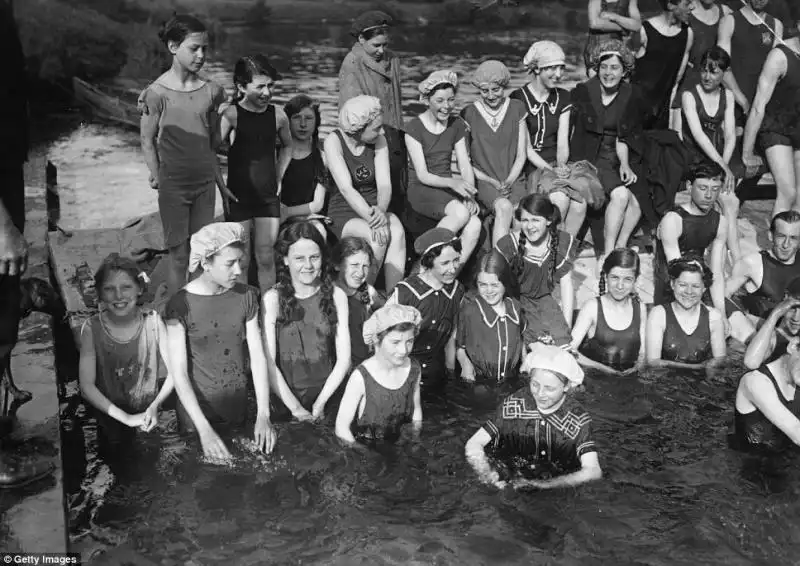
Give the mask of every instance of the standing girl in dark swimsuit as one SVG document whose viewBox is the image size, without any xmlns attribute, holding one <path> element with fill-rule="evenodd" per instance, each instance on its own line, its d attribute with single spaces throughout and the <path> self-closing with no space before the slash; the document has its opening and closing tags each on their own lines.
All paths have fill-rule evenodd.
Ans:
<svg viewBox="0 0 800 566">
<path fill-rule="evenodd" d="M 341 239 L 332 250 L 332 265 L 335 272 L 336 284 L 344 291 L 348 298 L 349 318 L 349 328 L 351 343 L 351 367 L 354 368 L 370 356 L 369 347 L 363 342 L 362 329 L 365 322 L 375 310 L 381 306 L 385 301 L 368 281 L 368 276 L 374 261 L 371 246 L 362 238 L 348 236 Z"/>
<path fill-rule="evenodd" d="M 598 369 L 608 374 L 619 375 L 635 368 L 644 358 L 645 333 L 647 316 L 646 306 L 640 301 L 636 292 L 636 284 L 640 271 L 639 255 L 631 249 L 615 249 L 608 255 L 603 265 L 599 282 L 600 297 L 588 301 L 582 306 L 572 331 L 571 349 L 578 351 L 578 361 L 581 365 Z"/>
<path fill-rule="evenodd" d="M 726 350 L 723 316 L 716 309 L 707 307 L 702 302 L 702 297 L 712 280 L 711 271 L 698 259 L 689 256 L 670 261 L 668 268 L 674 300 L 670 303 L 654 306 L 649 315 L 646 333 L 646 356 L 648 364 L 657 366 L 690 369 L 696 369 L 714 365 L 724 358 Z"/>
<path fill-rule="evenodd" d="M 292 149 L 291 160 L 283 177 L 281 197 L 281 222 L 304 220 L 309 220 L 325 238 L 326 233 L 324 225 L 316 215 L 323 214 L 326 196 L 326 183 L 330 182 L 319 140 L 319 128 L 321 121 L 318 103 L 306 95 L 297 95 L 288 101 L 284 107 L 289 123 L 292 140 Z"/>
<path fill-rule="evenodd" d="M 587 76 L 591 78 L 596 74 L 596 69 L 591 60 L 593 51 L 597 44 L 607 39 L 614 39 L 626 41 L 632 33 L 637 33 L 641 27 L 641 18 L 638 6 L 638 0 L 589 0 L 588 5 L 589 34 L 583 55 Z"/>
<path fill-rule="evenodd" d="M 689 54 L 693 43 L 693 30 L 688 26 L 693 0 L 658 0 L 663 9 L 662 13 L 645 21 L 640 28 L 636 67 L 630 81 L 641 88 L 645 101 L 644 129 L 660 129 L 675 128 L 676 124 L 670 112 L 671 106 L 688 63 Z"/>
<path fill-rule="evenodd" d="M 230 142 L 227 185 L 235 197 L 228 204 L 226 220 L 241 223 L 252 244 L 258 268 L 258 280 L 261 293 L 266 292 L 275 282 L 273 249 L 277 236 L 280 220 L 280 202 L 279 198 L 281 179 L 291 159 L 292 143 L 288 120 L 283 111 L 270 103 L 273 85 L 280 77 L 264 55 L 242 58 L 235 64 L 233 80 L 236 90 L 235 103 L 223 110 L 221 121 L 221 138 Z M 243 258 L 243 278 L 247 278 L 251 251 L 248 243 Z M 280 137 L 282 146 L 276 162 L 276 137 Z"/>
</svg>

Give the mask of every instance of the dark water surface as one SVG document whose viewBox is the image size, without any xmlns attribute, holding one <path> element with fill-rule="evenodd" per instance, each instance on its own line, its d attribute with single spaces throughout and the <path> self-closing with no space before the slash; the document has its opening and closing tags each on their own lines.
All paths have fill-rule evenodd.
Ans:
<svg viewBox="0 0 800 566">
<path fill-rule="evenodd" d="M 794 454 L 776 459 L 742 454 L 726 446 L 739 368 L 721 382 L 709 382 L 705 376 L 654 371 L 635 379 L 611 379 L 590 375 L 578 396 L 595 419 L 595 434 L 605 478 L 582 488 L 548 492 L 501 492 L 480 484 L 464 459 L 464 443 L 494 410 L 498 392 L 451 383 L 446 399 L 425 402 L 422 441 L 361 453 L 339 447 L 330 425 L 280 423 L 277 453 L 267 457 L 254 455 L 241 438 L 232 441 L 237 464 L 228 469 L 201 463 L 195 446 L 176 435 L 173 412 L 162 413 L 162 430 L 141 436 L 130 452 L 105 461 L 97 456 L 95 425 L 74 390 L 62 423 L 70 541 L 87 558 L 120 547 L 163 565 L 259 564 L 578 565 L 779 565 L 800 564 L 799 472 Z M 49 150 L 61 173 L 63 221 L 67 228 L 115 227 L 130 217 L 156 210 L 155 193 L 147 188 L 147 175 L 135 134 L 104 126 L 85 124 L 57 140 Z M 237 56 L 258 50 L 279 55 L 286 74 L 276 100 L 283 101 L 301 90 L 321 100 L 325 132 L 335 121 L 337 69 L 349 46 L 345 28 L 320 26 L 234 33 L 208 71 L 230 87 L 229 70 Z M 475 30 L 423 28 L 395 38 L 404 59 L 406 113 L 415 114 L 416 81 L 434 68 L 451 67 L 464 75 L 489 56 L 502 58 L 515 68 L 513 87 L 526 81 L 518 62 L 531 41 L 548 37 L 562 42 L 576 63 L 584 35 L 545 30 L 489 34 L 478 43 Z M 474 98 L 476 90 L 467 84 L 459 93 L 460 105 Z M 568 68 L 572 83 L 583 73 L 578 66 Z"/>
</svg>

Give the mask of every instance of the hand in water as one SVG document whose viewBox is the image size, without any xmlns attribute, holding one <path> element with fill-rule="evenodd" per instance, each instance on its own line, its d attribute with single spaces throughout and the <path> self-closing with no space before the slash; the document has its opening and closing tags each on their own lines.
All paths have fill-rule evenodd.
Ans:
<svg viewBox="0 0 800 566">
<path fill-rule="evenodd" d="M 302 422 L 308 422 L 314 420 L 313 414 L 305 409 L 305 408 L 301 407 L 293 413 L 293 416 L 297 421 Z"/>
<path fill-rule="evenodd" d="M 205 459 L 212 463 L 222 464 L 230 461 L 232 457 L 225 444 L 211 426 L 209 426 L 199 433 L 201 443 Z"/>
<path fill-rule="evenodd" d="M 144 415 L 143 422 L 140 428 L 143 432 L 148 432 L 157 426 L 158 422 L 159 409 L 158 406 L 153 403 L 146 410 L 143 414 Z"/>
<path fill-rule="evenodd" d="M 258 449 L 266 453 L 271 453 L 276 443 L 276 434 L 273 427 L 271 425 L 269 417 L 263 415 L 259 415 L 256 421 L 254 431 L 254 438 L 256 446 Z"/>
<path fill-rule="evenodd" d="M 542 482 L 538 480 L 516 479 L 511 482 L 511 486 L 516 490 L 527 490 L 538 489 L 542 488 Z"/>
<path fill-rule="evenodd" d="M 312 416 L 315 421 L 323 420 L 325 415 L 324 416 L 325 403 L 320 403 L 318 399 L 312 407 Z"/>
</svg>

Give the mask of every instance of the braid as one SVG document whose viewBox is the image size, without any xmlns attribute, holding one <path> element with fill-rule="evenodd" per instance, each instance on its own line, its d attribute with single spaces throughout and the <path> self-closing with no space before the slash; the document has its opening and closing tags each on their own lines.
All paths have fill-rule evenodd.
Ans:
<svg viewBox="0 0 800 566">
<path fill-rule="evenodd" d="M 277 281 L 276 288 L 278 292 L 279 304 L 279 310 L 277 322 L 283 326 L 295 321 L 302 320 L 304 314 L 304 310 L 297 300 L 289 271 L 287 266 L 280 262 L 278 266 L 276 275 Z"/>
<path fill-rule="evenodd" d="M 558 261 L 557 254 L 559 243 L 559 230 L 556 222 L 553 222 L 550 227 L 550 246 L 551 263 L 548 275 L 548 287 L 552 290 L 554 283 L 556 268 Z"/>
<path fill-rule="evenodd" d="M 364 282 L 356 291 L 356 295 L 360 303 L 369 309 L 371 303 L 371 299 L 369 290 L 369 286 L 367 282 Z"/>
<path fill-rule="evenodd" d="M 512 257 L 511 266 L 512 270 L 515 276 L 519 279 L 521 278 L 524 270 L 524 261 L 527 238 L 523 230 L 520 230 L 519 235 L 519 240 L 516 254 Z"/>
<path fill-rule="evenodd" d="M 602 271 L 599 278 L 598 282 L 599 290 L 599 295 L 601 296 L 605 294 L 606 292 L 606 272 Z"/>
<path fill-rule="evenodd" d="M 338 320 L 338 314 L 333 296 L 335 286 L 331 277 L 324 270 L 321 276 L 320 295 L 320 308 L 323 314 L 326 318 L 332 331 L 336 328 Z"/>
</svg>

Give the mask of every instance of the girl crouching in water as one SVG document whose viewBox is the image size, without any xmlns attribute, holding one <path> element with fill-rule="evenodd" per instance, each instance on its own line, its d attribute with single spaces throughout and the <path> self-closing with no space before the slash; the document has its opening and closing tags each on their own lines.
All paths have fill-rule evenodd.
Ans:
<svg viewBox="0 0 800 566">
<path fill-rule="evenodd" d="M 198 231 L 191 239 L 190 271 L 202 268 L 202 273 L 172 297 L 166 306 L 165 315 L 172 373 L 180 402 L 177 412 L 179 425 L 182 429 L 195 431 L 199 435 L 205 458 L 214 461 L 229 460 L 230 454 L 218 431 L 241 427 L 247 416 L 247 364 L 245 350 L 246 345 L 257 403 L 257 413 L 254 436 L 257 447 L 267 452 L 272 450 L 276 438 L 270 422 L 269 397 L 269 374 L 274 372 L 265 355 L 259 324 L 259 296 L 255 288 L 237 282 L 240 276 L 245 234 L 239 223 L 213 223 Z"/>
<path fill-rule="evenodd" d="M 600 296 L 587 302 L 582 306 L 572 331 L 571 349 L 578 352 L 578 360 L 581 365 L 597 369 L 609 374 L 618 375 L 634 370 L 644 359 L 645 332 L 647 320 L 646 306 L 639 300 L 635 287 L 640 271 L 640 259 L 635 251 L 625 248 L 612 250 L 604 261 L 599 282 Z"/>
<path fill-rule="evenodd" d="M 157 425 L 159 407 L 175 388 L 170 374 L 159 391 L 156 380 L 165 373 L 166 346 L 166 329 L 161 318 L 156 312 L 142 310 L 137 304 L 144 290 L 141 273 L 136 263 L 131 259 L 111 254 L 102 263 L 95 276 L 95 285 L 101 304 L 101 311 L 86 321 L 81 329 L 79 379 L 82 397 L 97 410 L 98 434 L 102 446 L 107 440 L 111 445 L 124 444 L 136 427 L 147 433 Z"/>
<path fill-rule="evenodd" d="M 502 488 L 509 483 L 516 488 L 529 487 L 543 489 L 575 486 L 601 478 L 602 474 L 591 429 L 591 417 L 578 403 L 569 397 L 569 392 L 583 382 L 584 374 L 574 357 L 559 347 L 535 343 L 523 362 L 522 373 L 530 373 L 530 383 L 509 396 L 498 406 L 495 416 L 489 419 L 467 442 L 465 451 L 468 460 L 483 482 Z M 492 467 L 485 451 L 489 445 L 493 458 L 509 464 L 503 475 Z"/>
<path fill-rule="evenodd" d="M 462 379 L 472 383 L 478 379 L 497 382 L 515 378 L 524 348 L 522 337 L 524 320 L 519 302 L 507 294 L 515 291 L 516 284 L 508 264 L 499 252 L 492 251 L 481 257 L 477 277 L 477 295 L 469 296 L 462 302 L 458 318 L 456 338 L 456 357 L 461 367 Z"/>
<path fill-rule="evenodd" d="M 416 435 L 422 428 L 422 412 L 420 386 L 421 366 L 409 356 L 421 321 L 421 315 L 416 308 L 403 305 L 391 304 L 377 310 L 363 326 L 363 340 L 374 349 L 374 354 L 353 371 L 347 385 L 336 420 L 336 434 L 345 444 L 352 445 L 357 441 L 352 430 L 353 421 L 356 421 L 356 434 L 360 439 L 393 441 L 399 438 L 402 426 L 411 420 Z"/>
<path fill-rule="evenodd" d="M 370 356 L 370 347 L 363 341 L 362 333 L 364 324 L 374 311 L 385 303 L 385 299 L 368 282 L 369 272 L 374 263 L 374 257 L 369 243 L 362 238 L 346 236 L 339 241 L 332 251 L 332 264 L 335 271 L 336 283 L 348 297 L 349 321 L 349 329 L 351 345 L 351 367 L 355 368 Z"/>
<path fill-rule="evenodd" d="M 268 352 L 276 360 L 275 389 L 286 407 L 295 418 L 302 420 L 323 418 L 326 406 L 339 388 L 350 366 L 350 337 L 348 329 L 348 303 L 346 294 L 334 284 L 330 274 L 330 261 L 325 243 L 319 232 L 309 222 L 301 221 L 283 229 L 276 243 L 278 284 L 264 295 L 264 330 Z"/>
</svg>

